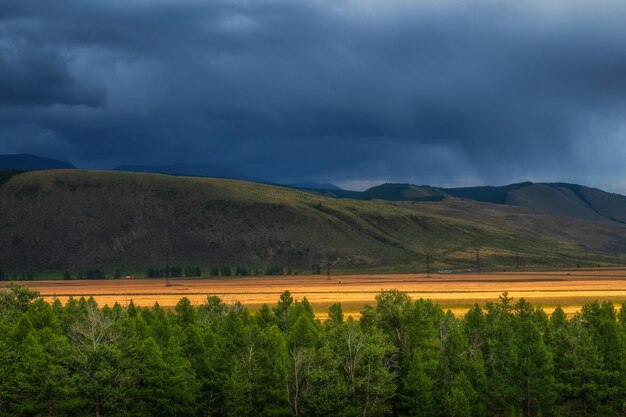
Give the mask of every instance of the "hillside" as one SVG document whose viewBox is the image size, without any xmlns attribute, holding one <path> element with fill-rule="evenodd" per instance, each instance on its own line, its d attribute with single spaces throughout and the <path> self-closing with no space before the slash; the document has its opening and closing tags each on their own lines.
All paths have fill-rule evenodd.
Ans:
<svg viewBox="0 0 626 417">
<path fill-rule="evenodd" d="M 389 270 L 423 269 L 425 253 L 430 252 L 438 268 L 469 268 L 474 264 L 474 249 L 479 247 L 484 267 L 509 268 L 519 263 L 529 266 L 568 266 L 622 263 L 624 259 L 613 256 L 616 247 L 626 247 L 626 227 L 616 223 L 606 224 L 534 212 L 525 208 L 448 198 L 440 202 L 394 202 L 335 199 L 282 187 L 233 180 L 105 171 L 33 171 L 14 175 L 0 187 L 0 232 L 0 270 L 75 270 L 93 267 L 119 267 L 138 268 L 163 264 L 166 253 L 173 263 L 202 265 L 291 266 L 307 271 L 313 263 L 325 263 L 328 258 L 338 268 L 350 269 L 381 268 Z"/>
</svg>

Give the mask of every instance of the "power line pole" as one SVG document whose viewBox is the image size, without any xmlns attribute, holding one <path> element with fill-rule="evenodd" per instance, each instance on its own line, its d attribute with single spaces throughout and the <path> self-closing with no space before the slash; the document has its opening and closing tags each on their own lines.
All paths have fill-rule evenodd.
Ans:
<svg viewBox="0 0 626 417">
<path fill-rule="evenodd" d="M 171 236 L 171 219 L 168 208 L 164 206 L 164 218 L 163 227 L 165 228 L 164 232 L 165 242 L 165 259 L 166 263 L 165 268 L 165 286 L 170 288 L 171 284 L 170 279 L 171 278 L 170 263 L 170 258 Z"/>
<path fill-rule="evenodd" d="M 479 273 L 483 271 L 481 271 L 480 254 L 480 249 L 478 248 L 475 249 L 476 253 L 476 268 Z"/>
<path fill-rule="evenodd" d="M 331 269 L 330 260 L 327 256 L 326 266 L 326 270 L 327 280 L 330 280 L 331 278 Z"/>
<path fill-rule="evenodd" d="M 165 282 L 165 286 L 167 287 L 171 286 L 170 277 L 170 262 L 169 253 L 169 249 L 170 248 L 166 249 L 166 259 L 165 278 L 166 278 Z"/>
<path fill-rule="evenodd" d="M 427 252 L 426 255 L 426 277 L 429 278 L 430 278 L 430 270 L 431 262 L 430 253 Z"/>
</svg>

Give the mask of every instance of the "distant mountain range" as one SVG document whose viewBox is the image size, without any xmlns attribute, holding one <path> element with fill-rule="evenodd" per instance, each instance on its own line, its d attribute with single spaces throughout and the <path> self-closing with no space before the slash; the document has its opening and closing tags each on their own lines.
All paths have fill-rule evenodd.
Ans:
<svg viewBox="0 0 626 417">
<path fill-rule="evenodd" d="M 5 154 L 0 156 L 0 170 L 36 171 L 42 170 L 63 169 L 76 169 L 71 163 L 67 162 L 38 156 L 30 154 Z"/>
<path fill-rule="evenodd" d="M 480 202 L 517 206 L 548 213 L 590 221 L 605 223 L 619 223 L 626 224 L 626 196 L 606 192 L 599 189 L 576 184 L 558 183 L 539 183 L 525 182 L 501 186 L 489 186 L 450 188 L 402 183 L 392 183 L 382 184 L 361 192 L 345 190 L 331 183 L 295 182 L 285 186 L 320 195 L 336 198 L 345 198 L 357 200 L 381 200 L 397 202 L 437 202 L 452 198 L 472 200 Z M 179 176 L 189 176 L 233 179 L 268 184 L 272 184 L 231 168 L 208 164 L 189 164 L 179 163 L 166 165 L 131 165 L 116 167 L 117 171 L 169 174 Z M 27 154 L 0 155 L 0 170 L 29 171 L 64 169 L 76 169 L 71 163 Z M 4 181 L 8 181 L 9 175 L 6 173 L 0 176 L 0 184 Z"/>
<path fill-rule="evenodd" d="M 338 198 L 345 198 L 365 200 L 408 201 L 416 202 L 439 201 L 451 198 L 464 199 L 497 204 L 519 206 L 538 211 L 590 221 L 609 223 L 626 223 L 626 196 L 576 184 L 558 183 L 541 183 L 523 182 L 504 186 L 489 186 L 454 188 L 447 188 L 390 183 L 376 186 L 362 192 L 339 190 L 315 190 L 314 192 L 323 195 Z"/>
<path fill-rule="evenodd" d="M 192 176 L 201 177 L 234 179 L 269 184 L 273 182 L 257 178 L 237 170 L 219 165 L 207 164 L 197 164 L 175 163 L 162 165 L 125 165 L 114 168 L 115 171 L 154 173 L 181 176 Z M 72 163 L 28 154 L 6 154 L 0 156 L 0 171 L 32 171 L 62 169 L 77 169 Z M 305 182 L 297 182 L 288 184 L 278 184 L 299 189 L 345 191 L 333 184 L 327 183 Z"/>
</svg>

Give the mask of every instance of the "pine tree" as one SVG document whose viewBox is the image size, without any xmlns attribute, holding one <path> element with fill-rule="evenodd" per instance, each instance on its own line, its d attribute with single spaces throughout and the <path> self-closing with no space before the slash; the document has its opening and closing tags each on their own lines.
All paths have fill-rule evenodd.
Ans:
<svg viewBox="0 0 626 417">
<path fill-rule="evenodd" d="M 449 389 L 442 401 L 442 415 L 449 417 L 471 417 L 473 412 L 472 402 L 476 400 L 476 394 L 470 382 L 463 372 L 461 372 L 455 376 Z"/>
<path fill-rule="evenodd" d="M 610 372 L 606 371 L 601 357 L 593 341 L 590 332 L 585 328 L 579 316 L 566 326 L 572 331 L 559 333 L 559 339 L 555 340 L 555 357 L 560 356 L 556 370 L 560 407 L 566 415 L 594 415 L 603 409 L 603 403 L 611 395 L 610 382 Z"/>
<path fill-rule="evenodd" d="M 481 347 L 484 360 L 485 372 L 487 384 L 485 392 L 488 413 L 501 414 L 509 411 L 511 407 L 521 396 L 518 385 L 510 382 L 517 381 L 518 377 L 515 373 L 518 361 L 518 350 L 513 323 L 511 300 L 505 293 L 501 298 L 501 302 L 497 304 L 491 303 L 486 304 L 487 314 L 485 315 L 484 342 Z"/>
<path fill-rule="evenodd" d="M 344 319 L 344 317 L 341 303 L 333 303 L 329 308 L 328 314 L 328 318 L 329 324 L 334 325 L 342 324 Z"/>
<path fill-rule="evenodd" d="M 256 315 L 256 319 L 257 323 L 260 327 L 265 328 L 270 326 L 275 323 L 275 319 L 274 314 L 267 304 L 263 304 L 261 308 L 257 311 Z"/>
<path fill-rule="evenodd" d="M 186 297 L 182 297 L 176 305 L 175 310 L 182 324 L 186 326 L 195 322 L 196 318 L 196 310 L 191 303 L 191 301 Z"/>
<path fill-rule="evenodd" d="M 133 364 L 136 381 L 134 383 L 135 387 L 133 391 L 133 406 L 134 412 L 140 415 L 151 416 L 166 416 L 170 406 L 167 404 L 168 392 L 171 387 L 165 384 L 168 371 L 166 363 L 163 359 L 161 349 L 151 336 L 143 341 L 139 350 L 137 362 Z"/>
<path fill-rule="evenodd" d="M 164 403 L 166 413 L 163 415 L 174 416 L 184 416 L 196 414 L 196 398 L 198 394 L 199 385 L 194 371 L 189 360 L 183 355 L 183 351 L 177 339 L 172 336 L 169 340 L 163 356 L 167 374 L 162 380 L 167 388 L 167 394 Z"/>
<path fill-rule="evenodd" d="M 535 324 L 528 318 L 522 318 L 516 329 L 517 353 L 517 364 L 515 376 L 522 401 L 521 407 L 524 411 L 524 415 L 528 417 L 540 415 L 551 406 L 553 399 L 553 391 L 554 380 L 552 376 L 552 357 L 545 345 L 541 333 Z"/>
</svg>

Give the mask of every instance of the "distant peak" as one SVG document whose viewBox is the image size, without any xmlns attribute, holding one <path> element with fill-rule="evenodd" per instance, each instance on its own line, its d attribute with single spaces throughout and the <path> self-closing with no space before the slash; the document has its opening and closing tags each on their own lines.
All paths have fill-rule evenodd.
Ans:
<svg viewBox="0 0 626 417">
<path fill-rule="evenodd" d="M 76 169 L 71 163 L 64 161 L 43 157 L 31 154 L 2 154 L 0 157 L 0 170 L 11 170 L 34 171 L 43 170 L 66 169 Z"/>
<path fill-rule="evenodd" d="M 301 182 L 292 183 L 288 184 L 290 187 L 302 189 L 310 189 L 327 190 L 342 191 L 343 189 L 331 183 L 324 183 L 310 182 L 305 181 Z"/>
</svg>

